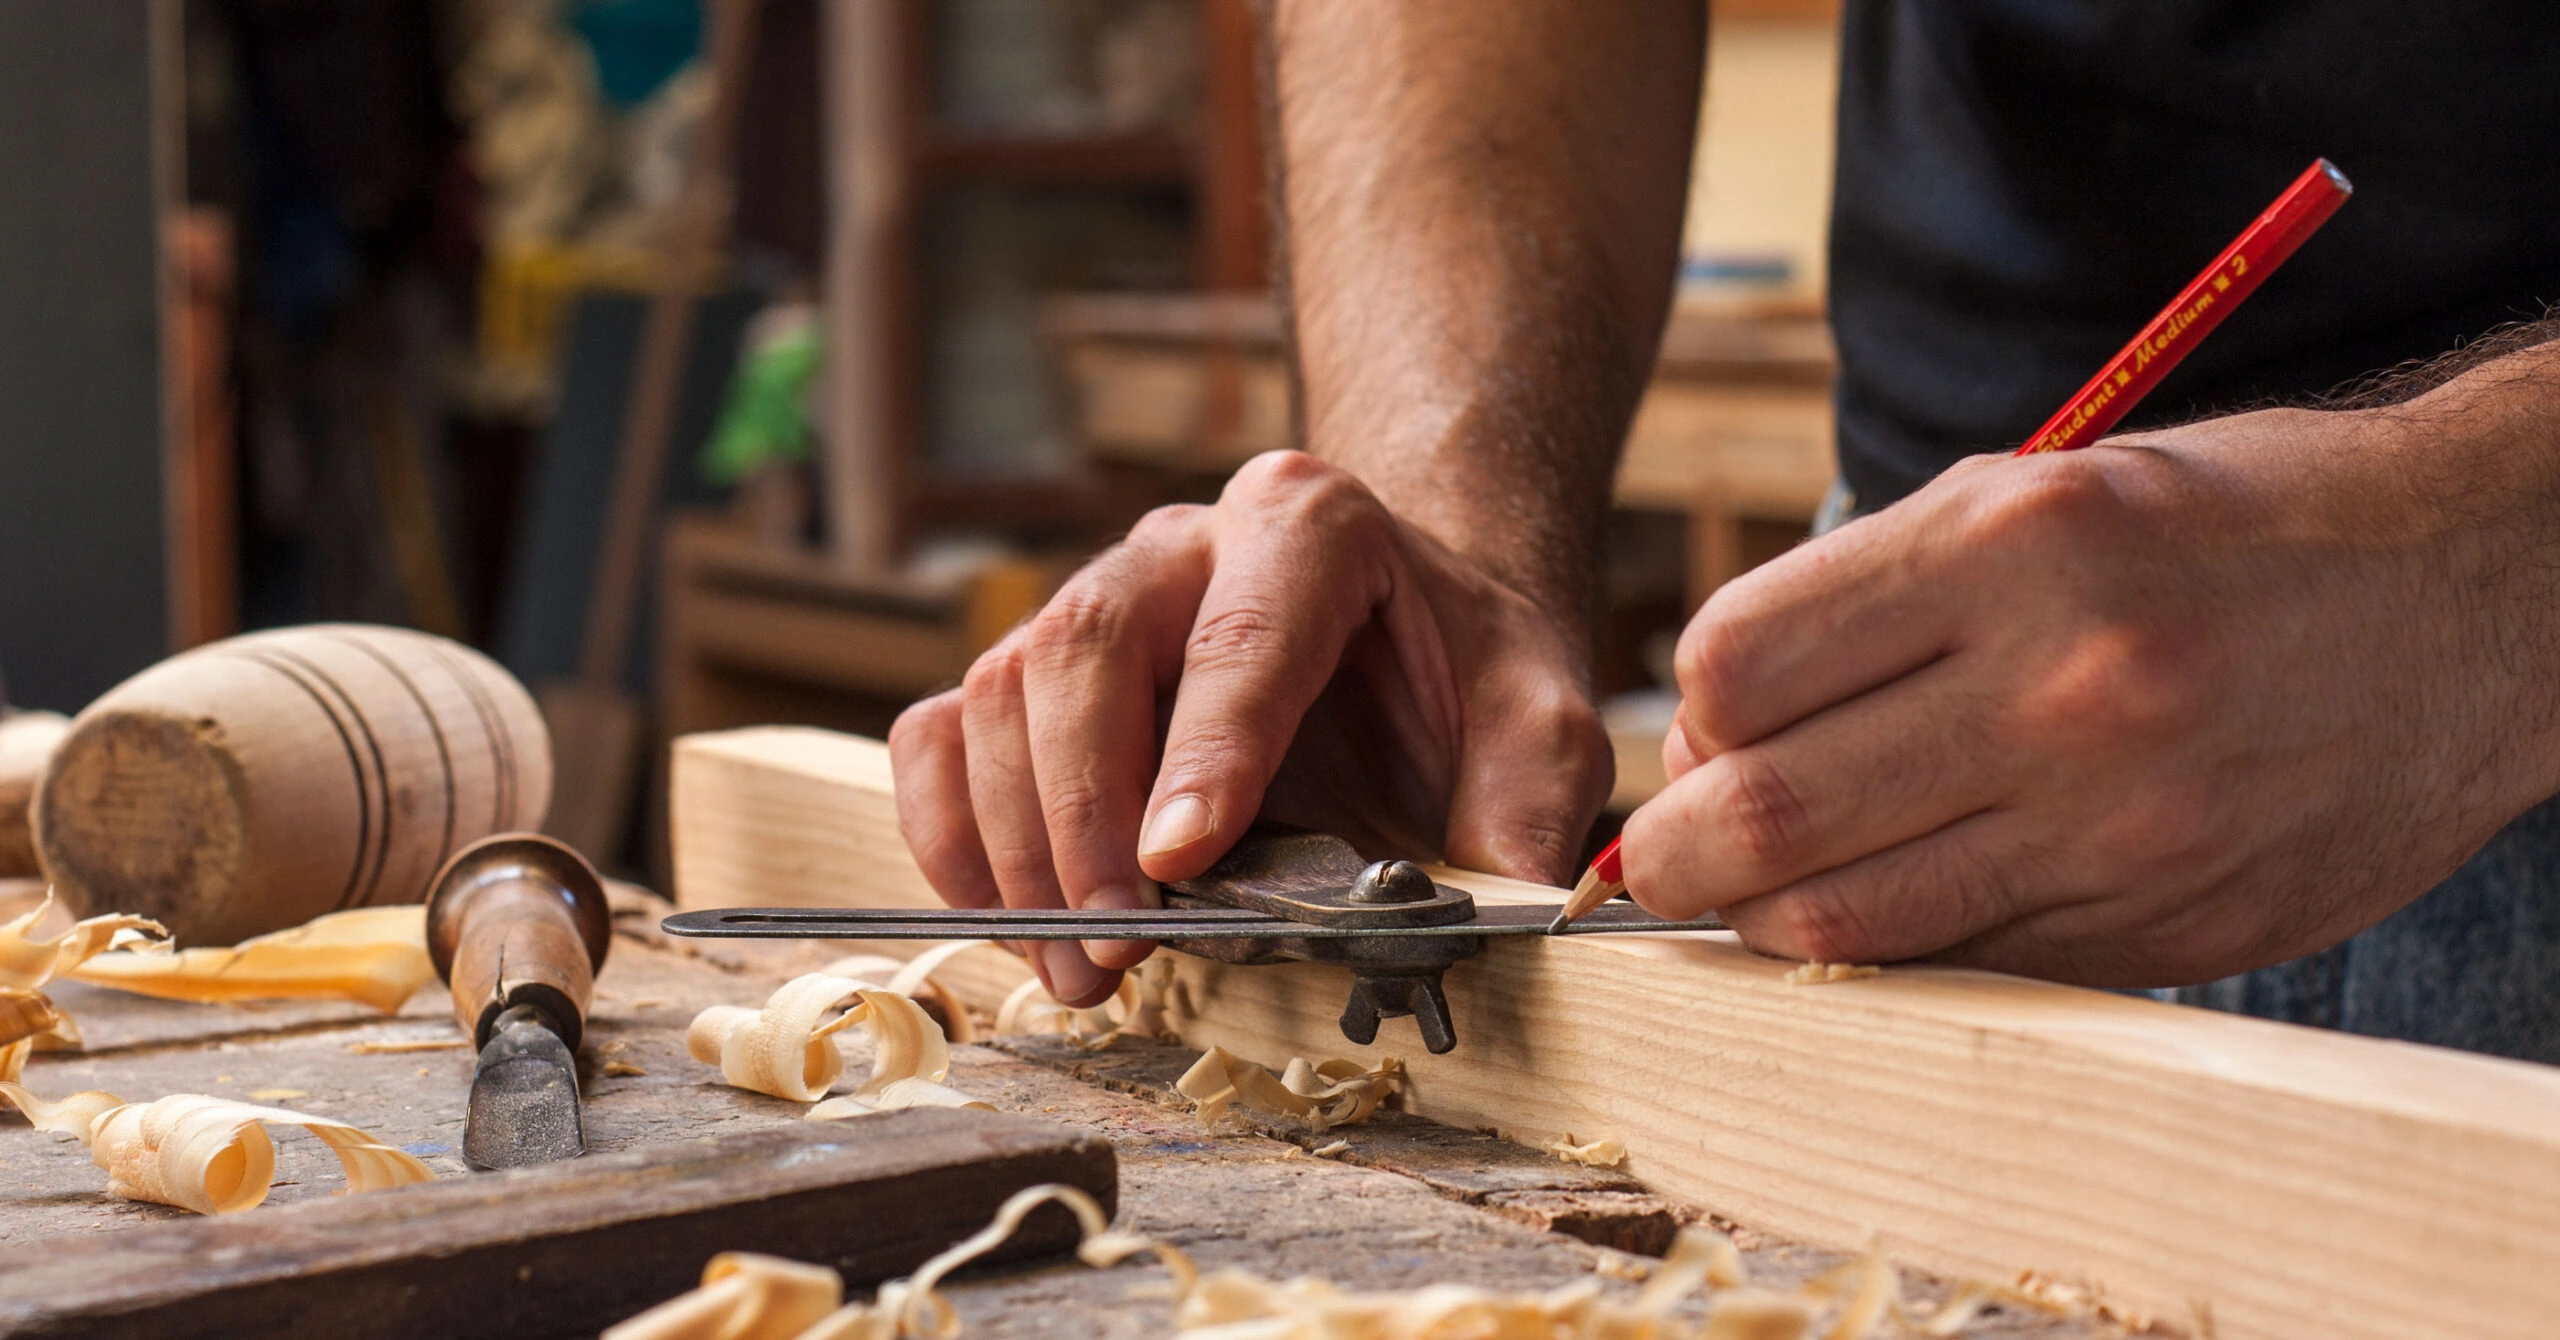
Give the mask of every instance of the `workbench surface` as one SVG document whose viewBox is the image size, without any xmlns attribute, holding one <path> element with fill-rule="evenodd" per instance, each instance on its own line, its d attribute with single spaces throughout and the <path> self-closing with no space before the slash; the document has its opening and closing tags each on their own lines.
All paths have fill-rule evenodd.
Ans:
<svg viewBox="0 0 2560 1340">
<path fill-rule="evenodd" d="M 1641 1269 L 1639 1258 L 1582 1239 L 1644 1247 L 1667 1239 L 1673 1217 L 1697 1213 L 1665 1204 L 1619 1174 L 1566 1163 L 1484 1134 L 1456 1131 L 1398 1113 L 1323 1137 L 1351 1147 L 1330 1158 L 1311 1155 L 1312 1133 L 1281 1128 L 1212 1136 L 1168 1089 L 1191 1055 L 1175 1047 L 1127 1042 L 1089 1053 L 1058 1039 L 998 1039 L 995 1046 L 955 1046 L 952 1084 L 997 1106 L 1094 1129 L 1114 1142 L 1121 1171 L 1121 1225 L 1174 1242 L 1210 1268 L 1233 1265 L 1275 1278 L 1316 1274 L 1349 1288 L 1393 1288 L 1447 1280 L 1526 1290 Z M 52 993 L 85 1034 L 86 1052 L 37 1056 L 25 1078 L 40 1096 L 97 1088 L 138 1100 L 184 1091 L 262 1102 L 349 1121 L 417 1155 L 444 1177 L 467 1176 L 458 1153 L 471 1065 L 440 989 L 422 990 L 393 1018 L 350 1005 L 201 1006 L 157 1001 L 65 982 Z M 654 929 L 654 907 L 626 901 L 581 1056 L 590 1148 L 602 1151 L 796 1122 L 806 1106 L 730 1088 L 684 1052 L 685 1025 L 710 1004 L 760 1004 L 776 985 L 837 955 L 813 943 L 693 945 L 669 940 Z M 1130 1301 L 1131 1290 L 1162 1281 L 1152 1265 L 1096 1271 L 1070 1261 L 966 1277 L 950 1289 L 974 1339 L 1023 1336 L 1159 1337 L 1169 1330 L 1163 1301 Z M 81 1146 L 37 1133 L 12 1115 L 0 1123 L 0 1249 L 22 1252 L 41 1242 L 185 1216 L 180 1210 L 113 1199 Z M 333 1156 L 302 1132 L 280 1128 L 274 1204 L 328 1195 L 342 1184 Z M 1740 1232 L 1756 1280 L 1783 1287 L 1844 1259 L 1837 1254 L 1758 1240 Z M 1991 1313 L 1964 1334 L 2045 1339 L 2119 1334 L 2111 1324 L 2012 1311 Z M 849 1075 L 867 1073 L 866 1039 L 846 1034 Z M 358 1051 L 368 1043 L 456 1043 L 424 1052 Z M 1943 1287 L 1906 1275 L 1912 1293 L 1935 1298 Z M 703 1243 L 706 1252 L 755 1243 Z"/>
</svg>

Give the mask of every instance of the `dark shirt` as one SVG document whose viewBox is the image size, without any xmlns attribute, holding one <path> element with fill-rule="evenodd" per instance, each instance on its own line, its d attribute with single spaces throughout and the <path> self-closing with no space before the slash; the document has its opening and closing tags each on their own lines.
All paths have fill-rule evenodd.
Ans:
<svg viewBox="0 0 2560 1340">
<path fill-rule="evenodd" d="M 2016 447 L 2316 157 L 2330 157 L 2357 187 L 2342 211 L 2124 421 L 2127 430 L 2319 394 L 2375 370 L 2436 355 L 2560 300 L 2560 0 L 1851 0 L 1845 35 L 1831 265 L 1832 313 L 1840 348 L 1840 456 L 1844 475 L 1867 511 L 1905 495 L 1962 455 Z"/>
</svg>

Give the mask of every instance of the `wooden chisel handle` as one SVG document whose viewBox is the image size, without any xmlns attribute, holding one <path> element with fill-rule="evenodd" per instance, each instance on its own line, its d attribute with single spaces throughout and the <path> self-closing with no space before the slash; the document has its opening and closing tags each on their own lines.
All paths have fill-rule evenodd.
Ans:
<svg viewBox="0 0 2560 1340">
<path fill-rule="evenodd" d="M 458 852 L 433 881 L 426 917 L 428 946 L 434 965 L 451 989 L 456 1019 L 478 1046 L 485 1044 L 499 1015 L 513 1005 L 533 1006 L 565 1045 L 577 1048 L 597 971 L 603 966 L 611 939 L 610 913 L 601 879 L 590 864 L 569 846 L 539 834 L 494 835 Z"/>
</svg>

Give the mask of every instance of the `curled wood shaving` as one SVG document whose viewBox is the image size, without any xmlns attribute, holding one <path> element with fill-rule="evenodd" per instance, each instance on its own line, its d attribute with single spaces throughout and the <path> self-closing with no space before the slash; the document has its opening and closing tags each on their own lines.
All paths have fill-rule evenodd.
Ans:
<svg viewBox="0 0 2560 1340">
<path fill-rule="evenodd" d="M 688 1031 L 686 1047 L 695 1060 L 720 1066 L 725 1080 L 734 1086 L 778 1097 L 818 1103 L 807 1115 L 819 1120 L 918 1106 L 988 1106 L 946 1085 L 951 1055 L 941 1028 L 908 996 L 853 979 L 818 973 L 799 977 L 779 988 L 761 1011 L 718 1005 L 699 1014 Z M 844 1062 L 832 1035 L 856 1022 L 869 1026 L 876 1047 L 873 1075 L 852 1094 L 831 1100 L 824 1096 L 842 1075 Z M 855 1002 L 841 1014 L 828 1018 L 849 1000 Z"/>
<path fill-rule="evenodd" d="M 884 1284 L 872 1302 L 836 1306 L 832 1299 L 841 1297 L 841 1278 L 831 1269 L 765 1256 L 729 1252 L 706 1266 L 703 1286 L 604 1331 L 602 1340 L 899 1340 L 902 1336 L 951 1340 L 961 1333 L 959 1318 L 936 1288 L 944 1277 L 1009 1239 L 1032 1210 L 1051 1202 L 1064 1204 L 1077 1216 L 1084 1241 L 1079 1253 L 1096 1265 L 1123 1258 L 1098 1259 L 1094 1249 L 1152 1250 L 1153 1244 L 1108 1233 L 1106 1217 L 1086 1192 L 1055 1184 L 1030 1188 L 1009 1198 L 986 1229 L 930 1259 L 911 1276 Z M 809 1305 L 823 1295 L 832 1300 L 810 1317 Z"/>
<path fill-rule="evenodd" d="M 1271 1115 L 1284 1115 L 1308 1122 L 1318 1132 L 1364 1120 L 1403 1083 L 1402 1060 L 1387 1056 L 1371 1069 L 1354 1061 L 1337 1058 L 1314 1064 L 1302 1057 L 1292 1059 L 1281 1077 L 1218 1047 L 1210 1047 L 1177 1082 L 1176 1090 L 1198 1104 L 1198 1115 L 1205 1125 L 1215 1126 L 1239 1105 Z"/>
<path fill-rule="evenodd" d="M 1024 982 L 1009 995 L 996 1014 L 995 1030 L 998 1034 L 1061 1033 L 1084 1050 L 1105 1050 L 1126 1036 L 1169 1041 L 1175 1040 L 1168 1013 L 1182 1007 L 1180 982 L 1170 959 L 1153 957 L 1125 974 L 1113 997 L 1097 1007 L 1075 1009 L 1058 1002 L 1037 979 Z"/>
<path fill-rule="evenodd" d="M 53 1102 L 45 1102 L 16 1082 L 0 1082 L 0 1092 L 26 1117 L 35 1129 L 78 1139 L 86 1146 L 96 1118 L 123 1103 L 116 1095 L 98 1091 L 82 1091 Z"/>
<path fill-rule="evenodd" d="M 602 1340 L 791 1340 L 837 1310 L 842 1300 L 842 1277 L 831 1268 L 756 1253 L 728 1252 L 714 1256 L 704 1267 L 701 1287 L 603 1331 Z"/>
<path fill-rule="evenodd" d="M 962 1333 L 957 1314 L 936 1289 L 942 1279 L 1011 1236 L 1031 1210 L 1054 1200 L 1076 1213 L 1084 1236 L 1077 1256 L 1098 1269 L 1151 1254 L 1170 1274 L 1176 1340 L 1698 1340 L 1868 1340 L 1890 1317 L 1929 1335 L 1952 1335 L 1971 1319 L 1973 1304 L 1958 1313 L 1960 1297 L 1926 1318 L 1899 1306 L 1897 1275 L 1872 1251 L 1792 1294 L 1749 1288 L 1738 1248 L 1719 1233 L 1688 1227 L 1632 1300 L 1605 1296 L 1594 1278 L 1539 1293 L 1503 1292 L 1447 1283 L 1402 1291 L 1353 1293 L 1309 1277 L 1277 1283 L 1233 1268 L 1203 1274 L 1185 1252 L 1142 1235 L 1108 1229 L 1098 1206 L 1081 1191 L 1053 1185 L 1032 1188 L 1009 1199 L 989 1227 L 938 1256 L 909 1278 L 885 1284 L 871 1303 L 850 1303 L 804 1324 L 766 1302 L 786 1287 L 803 1289 L 812 1301 L 842 1286 L 832 1271 L 769 1258 L 735 1256 L 738 1266 L 706 1270 L 704 1286 L 605 1333 L 605 1340 L 952 1340 Z M 1702 1291 L 1712 1291 L 1705 1319 L 1692 1322 L 1677 1310 Z M 730 1282 L 752 1268 L 770 1271 L 764 1293 Z"/>
<path fill-rule="evenodd" d="M 1546 1151 L 1565 1161 L 1603 1168 L 1619 1166 L 1625 1162 L 1628 1153 L 1623 1143 L 1616 1138 L 1606 1138 L 1586 1143 L 1575 1143 L 1569 1132 L 1544 1146 Z"/>
<path fill-rule="evenodd" d="M 132 945 L 166 945 L 166 931 L 160 924 L 141 917 L 113 914 L 83 919 L 52 935 L 40 935 L 34 929 L 52 915 L 54 904 L 50 891 L 34 909 L 0 925 L 0 1080 L 17 1080 L 32 1050 L 76 1049 L 81 1044 L 77 1027 L 43 991 L 52 981 L 111 948 Z"/>
<path fill-rule="evenodd" d="M 168 933 L 159 923 L 138 916 L 110 914 L 80 920 L 52 936 L 38 936 L 33 929 L 51 914 L 54 904 L 50 890 L 43 901 L 32 910 L 0 926 L 0 987 L 16 991 L 35 991 L 109 948 L 136 944 L 165 943 Z"/>
<path fill-rule="evenodd" d="M 981 940 L 958 940 L 937 945 L 905 960 L 878 954 L 851 955 L 818 969 L 823 974 L 868 982 L 912 998 L 929 994 L 949 1022 L 948 1040 L 965 1044 L 978 1040 L 977 1024 L 962 998 L 934 982 L 932 976 L 959 954 L 975 949 L 1004 952 L 992 942 Z"/>
<path fill-rule="evenodd" d="M 282 999 L 338 999 L 356 1002 L 390 1014 L 435 976 L 424 942 L 424 908 L 409 905 L 357 909 L 325 915 L 305 924 L 224 947 L 197 947 L 178 952 L 116 953 L 92 958 L 67 974 L 77 980 L 149 996 L 206 1003 Z"/>
<path fill-rule="evenodd" d="M 1820 985 L 1880 976 L 1882 970 L 1879 966 L 1833 963 L 1808 962 L 1797 965 L 1784 979 L 1789 985 Z"/>
<path fill-rule="evenodd" d="M 205 1095 L 171 1095 L 149 1103 L 131 1104 L 103 1092 L 82 1092 L 49 1104 L 13 1083 L 0 1084 L 0 1092 L 40 1129 L 79 1138 L 109 1177 L 108 1192 L 126 1199 L 167 1204 L 205 1214 L 239 1212 L 264 1202 L 276 1172 L 274 1146 L 262 1123 L 301 1125 L 335 1152 L 352 1193 L 434 1180 L 434 1173 L 414 1157 L 347 1123 L 277 1108 L 260 1107 Z"/>
</svg>

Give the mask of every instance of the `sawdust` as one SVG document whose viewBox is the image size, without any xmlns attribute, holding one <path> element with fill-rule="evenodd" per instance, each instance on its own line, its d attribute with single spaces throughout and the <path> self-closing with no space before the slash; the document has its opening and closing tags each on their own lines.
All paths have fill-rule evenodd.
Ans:
<svg viewBox="0 0 2560 1340">
<path fill-rule="evenodd" d="M 394 1055 L 449 1050 L 467 1049 L 470 1045 L 469 1039 L 461 1037 L 441 1038 L 362 1041 L 349 1044 L 347 1050 L 356 1055 Z"/>
<path fill-rule="evenodd" d="M 1882 968 L 1875 965 L 1807 962 L 1797 965 L 1784 979 L 1789 985 L 1821 985 L 1881 976 Z"/>
<path fill-rule="evenodd" d="M 1624 1143 L 1614 1138 L 1606 1138 L 1586 1143 L 1575 1143 L 1571 1134 L 1567 1133 L 1543 1146 L 1546 1151 L 1565 1161 L 1601 1168 L 1617 1167 L 1626 1161 L 1627 1151 Z"/>
</svg>

